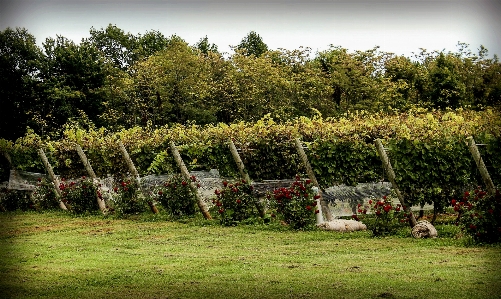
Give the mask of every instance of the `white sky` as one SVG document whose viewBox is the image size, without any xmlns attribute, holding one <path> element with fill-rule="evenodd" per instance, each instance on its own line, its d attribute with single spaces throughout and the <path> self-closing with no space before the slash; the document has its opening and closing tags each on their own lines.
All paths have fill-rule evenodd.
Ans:
<svg viewBox="0 0 501 299">
<path fill-rule="evenodd" d="M 0 0 L 0 30 L 10 27 L 24 27 L 37 38 L 37 43 L 41 45 L 45 38 L 61 35 L 78 42 L 83 38 L 89 37 L 89 30 L 92 26 L 97 29 L 104 28 L 111 23 L 132 34 L 144 33 L 150 30 L 158 30 L 166 36 L 177 34 L 192 45 L 207 34 L 210 43 L 215 43 L 221 52 L 231 52 L 230 45 L 236 46 L 251 30 L 256 31 L 271 49 L 283 48 L 296 49 L 302 46 L 311 48 L 314 52 L 327 49 L 331 44 L 352 50 L 367 50 L 379 45 L 383 51 L 410 56 L 419 49 L 455 51 L 458 41 L 468 43 L 475 53 L 482 44 L 488 49 L 490 56 L 496 54 L 501 55 L 501 0 L 436 0 L 432 1 L 422 0 L 282 0 L 260 1 L 186 0 L 147 0 L 143 1 L 117 0 Z"/>
</svg>

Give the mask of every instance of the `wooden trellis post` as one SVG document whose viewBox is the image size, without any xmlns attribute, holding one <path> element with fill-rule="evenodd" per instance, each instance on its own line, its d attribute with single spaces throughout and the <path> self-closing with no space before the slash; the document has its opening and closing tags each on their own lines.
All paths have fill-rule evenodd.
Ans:
<svg viewBox="0 0 501 299">
<path fill-rule="evenodd" d="M 230 137 L 228 144 L 229 143 L 230 150 L 239 170 L 241 178 L 245 180 L 246 182 L 250 184 L 251 180 L 250 181 L 250 177 L 246 171 L 243 163 L 239 155 L 236 147 L 234 143 Z M 257 201 L 255 203 L 256 207 L 259 212 L 261 217 L 265 218 L 265 208 L 261 202 Z"/>
<path fill-rule="evenodd" d="M 144 190 L 142 186 L 141 181 L 139 174 L 132 161 L 126 149 L 121 141 L 117 141 L 121 152 L 128 166 L 129 170 L 133 176 L 135 181 L 138 185 L 143 196 L 147 197 L 147 193 L 146 190 Z M 158 210 L 153 201 L 149 200 L 148 203 L 152 212 L 157 215 L 158 211 Z"/>
<path fill-rule="evenodd" d="M 295 144 L 298 152 L 306 169 L 309 178 L 312 182 L 318 189 L 321 192 L 317 193 L 320 195 L 320 199 L 319 199 L 323 214 L 324 212 L 328 222 L 335 220 L 330 209 L 327 203 L 323 198 L 320 186 L 317 180 L 313 170 L 310 164 L 306 154 L 302 146 L 302 144 L 298 137 L 295 140 Z"/>
<path fill-rule="evenodd" d="M 409 216 L 411 227 L 412 228 L 416 226 L 417 222 L 411 210 L 411 207 L 406 203 L 404 198 L 400 191 L 396 182 L 396 178 L 395 174 L 388 157 L 382 143 L 380 139 L 376 139 L 375 142 L 376 147 L 380 157 L 383 163 L 383 167 L 384 167 L 392 186 L 395 191 L 398 198 L 405 211 Z"/>
<path fill-rule="evenodd" d="M 3 152 L 4 155 L 8 162 L 11 167 L 12 165 L 12 161 L 10 156 L 8 152 Z"/>
<path fill-rule="evenodd" d="M 470 137 L 467 138 L 467 144 L 472 155 L 479 170 L 483 180 L 486 186 L 488 194 L 492 196 L 495 194 L 495 187 L 482 158 L 479 151 L 474 139 L 471 135 Z"/>
<path fill-rule="evenodd" d="M 99 193 L 102 194 L 102 193 L 99 180 L 96 175 L 91 166 L 90 163 L 82 149 L 80 145 L 76 144 L 75 147 L 85 167 L 88 174 L 91 178 Z M 106 206 L 104 200 L 102 196 L 96 195 L 97 201 L 99 208 L 104 215 L 107 211 Z"/>
<path fill-rule="evenodd" d="M 64 210 L 68 210 L 64 203 L 62 202 L 61 198 L 62 196 L 60 188 L 59 190 L 59 185 L 60 185 L 59 181 L 55 175 L 51 166 L 43 150 L 43 149 L 40 148 L 38 153 L 41 158 L 46 169 L 53 183 L 55 189 L 56 195 L 56 197 L 58 200 L 60 208 Z"/>
<path fill-rule="evenodd" d="M 191 190 L 196 197 L 197 201 L 197 204 L 205 219 L 212 219 L 212 218 L 206 206 L 198 192 L 198 189 L 194 182 L 192 181 L 188 170 L 184 163 L 174 142 L 172 140 L 170 143 L 170 148 L 176 162 L 181 171 L 181 173 L 184 178 L 189 184 Z"/>
</svg>

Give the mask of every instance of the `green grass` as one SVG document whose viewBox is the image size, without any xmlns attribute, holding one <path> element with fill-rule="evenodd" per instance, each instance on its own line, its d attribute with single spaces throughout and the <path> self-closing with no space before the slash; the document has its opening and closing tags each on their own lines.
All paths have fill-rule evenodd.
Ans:
<svg viewBox="0 0 501 299">
<path fill-rule="evenodd" d="M 455 226 L 436 225 L 441 238 L 418 240 L 407 237 L 372 238 L 368 232 L 342 233 L 319 231 L 297 232 L 287 230 L 277 225 L 263 226 L 219 227 L 218 222 L 191 219 L 180 222 L 171 222 L 156 216 L 140 216 L 136 219 L 120 220 L 99 216 L 73 217 L 60 212 L 16 212 L 0 214 L 0 298 L 421 298 L 501 298 L 500 246 L 475 246 L 456 236 L 459 232 Z"/>
</svg>

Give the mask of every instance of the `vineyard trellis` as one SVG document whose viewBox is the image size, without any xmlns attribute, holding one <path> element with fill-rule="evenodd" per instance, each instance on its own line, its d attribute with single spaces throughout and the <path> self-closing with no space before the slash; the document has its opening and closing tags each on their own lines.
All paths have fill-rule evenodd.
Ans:
<svg viewBox="0 0 501 299">
<path fill-rule="evenodd" d="M 467 135 L 475 135 L 485 146 L 482 154 L 490 161 L 492 186 L 487 185 L 491 190 L 501 176 L 499 156 L 501 119 L 498 114 L 491 112 L 448 112 L 441 115 L 437 112 L 400 116 L 376 119 L 372 116 L 361 119 L 354 117 L 331 122 L 320 119 L 301 119 L 287 124 L 277 124 L 271 119 L 265 119 L 253 125 L 243 123 L 211 127 L 177 126 L 153 130 L 137 129 L 106 135 L 106 130 L 90 131 L 75 129 L 67 131 L 63 139 L 56 141 L 43 141 L 37 136 L 29 136 L 15 143 L 0 142 L 0 148 L 4 154 L 10 157 L 11 163 L 21 170 L 40 170 L 41 163 L 32 156 L 42 148 L 48 151 L 47 161 L 52 161 L 58 173 L 67 177 L 80 171 L 75 161 L 75 144 L 86 148 L 86 153 L 97 167 L 97 176 L 122 174 L 128 171 L 123 162 L 124 155 L 116 155 L 117 139 L 127 144 L 130 151 L 130 160 L 138 165 L 137 171 L 129 170 L 136 178 L 148 172 L 161 173 L 167 169 L 174 170 L 176 164 L 170 143 L 174 141 L 188 168 L 195 169 L 201 165 L 206 169 L 218 168 L 224 176 L 240 177 L 248 181 L 252 178 L 259 182 L 264 180 L 289 178 L 305 170 L 312 181 L 318 180 L 319 189 L 325 191 L 327 187 L 339 184 L 355 185 L 361 183 L 382 180 L 383 166 L 377 153 L 374 139 L 382 139 L 388 149 L 393 168 L 397 174 L 396 181 L 409 206 L 430 201 L 436 209 L 446 207 L 452 195 L 477 184 L 475 174 L 471 171 L 472 164 L 482 160 L 469 154 L 464 142 Z M 301 152 L 304 148 L 308 150 L 309 161 L 305 161 Z M 296 137 L 301 139 L 301 146 L 297 146 Z M 312 168 L 310 173 L 307 164 Z M 88 162 L 82 161 L 85 166 Z"/>
</svg>

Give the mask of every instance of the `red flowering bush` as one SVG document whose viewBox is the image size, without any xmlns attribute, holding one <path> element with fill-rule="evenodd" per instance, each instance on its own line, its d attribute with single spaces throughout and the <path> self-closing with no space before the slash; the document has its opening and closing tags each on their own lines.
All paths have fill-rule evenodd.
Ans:
<svg viewBox="0 0 501 299">
<path fill-rule="evenodd" d="M 397 229 L 401 227 L 405 223 L 409 221 L 408 215 L 405 213 L 404 208 L 399 204 L 394 204 L 390 196 L 383 196 L 383 198 L 376 200 L 369 200 L 368 205 L 364 206 L 362 204 L 358 204 L 357 213 L 351 217 L 359 222 L 362 217 L 364 219 L 364 223 L 367 225 L 368 229 L 372 231 L 374 236 L 390 235 L 395 233 Z M 371 214 L 371 216 L 367 216 L 367 214 Z"/>
<path fill-rule="evenodd" d="M 153 195 L 154 199 L 160 203 L 165 208 L 167 212 L 174 216 L 194 215 L 197 211 L 197 200 L 196 195 L 192 193 L 188 182 L 179 174 L 173 176 L 162 185 L 154 189 Z M 197 184 L 198 187 L 201 187 L 194 175 L 190 179 Z"/>
<path fill-rule="evenodd" d="M 137 214 L 146 210 L 146 199 L 140 196 L 139 187 L 137 183 L 129 179 L 125 179 L 119 181 L 117 185 L 113 188 L 114 193 L 111 199 L 111 210 L 118 216 L 123 216 L 127 214 Z"/>
<path fill-rule="evenodd" d="M 67 206 L 69 210 L 76 214 L 81 214 L 87 212 L 94 212 L 98 210 L 98 206 L 96 196 L 98 195 L 96 186 L 94 184 L 92 179 L 83 176 L 80 180 L 74 181 L 66 181 L 63 177 L 59 186 L 61 193 L 63 203 Z"/>
<path fill-rule="evenodd" d="M 273 191 L 273 195 L 269 197 L 271 205 L 276 209 L 277 213 L 282 219 L 285 222 L 295 229 L 302 229 L 312 227 L 314 227 L 316 223 L 315 214 L 320 212 L 316 207 L 318 195 L 317 196 L 313 189 L 314 186 L 310 180 L 303 180 L 297 175 L 296 179 L 289 188 L 280 188 Z"/>
<path fill-rule="evenodd" d="M 221 190 L 217 189 L 215 191 L 216 198 L 213 199 L 214 208 L 217 212 L 220 218 L 221 224 L 229 226 L 232 225 L 236 225 L 245 220 L 257 219 L 259 215 L 256 205 L 257 200 L 252 193 L 253 188 L 249 183 L 242 179 L 240 182 L 233 183 L 223 182 L 223 187 Z"/>
<path fill-rule="evenodd" d="M 466 191 L 460 200 L 452 199 L 451 204 L 456 212 L 458 213 L 456 224 L 461 226 L 461 228 L 477 242 L 486 243 L 493 243 L 501 241 L 501 195 L 499 190 L 496 191 L 494 196 L 489 196 L 486 191 L 482 190 L 481 187 L 477 187 L 473 192 Z"/>
</svg>

